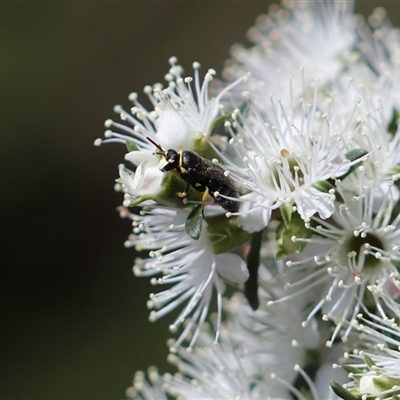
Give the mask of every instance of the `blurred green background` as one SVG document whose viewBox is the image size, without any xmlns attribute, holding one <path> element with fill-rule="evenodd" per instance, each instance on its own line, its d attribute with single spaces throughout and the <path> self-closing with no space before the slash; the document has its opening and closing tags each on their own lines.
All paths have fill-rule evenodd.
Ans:
<svg viewBox="0 0 400 400">
<path fill-rule="evenodd" d="M 121 399 L 135 371 L 156 364 L 164 373 L 169 367 L 166 362 L 169 316 L 153 325 L 147 319 L 146 299 L 153 289 L 146 280 L 134 278 L 131 271 L 135 253 L 122 247 L 130 229 L 129 221 L 119 219 L 116 208 L 121 202 L 121 195 L 112 191 L 118 163 L 122 162 L 125 148 L 115 145 L 93 146 L 94 139 L 103 135 L 105 118 L 116 117 L 112 111 L 113 104 L 131 105 L 126 98 L 131 91 L 141 92 L 144 85 L 162 81 L 169 67 L 168 58 L 174 54 L 190 75 L 192 61 L 200 61 L 203 73 L 212 66 L 220 73 L 232 43 L 246 43 L 245 33 L 259 14 L 266 11 L 270 1 L 235 1 L 49 2 L 0 2 L 0 50 L 1 214 L 1 342 L 0 399 Z M 394 24 L 400 25 L 399 2 L 385 1 L 379 2 L 357 2 L 356 11 L 367 15 L 378 5 L 386 7 Z"/>
</svg>

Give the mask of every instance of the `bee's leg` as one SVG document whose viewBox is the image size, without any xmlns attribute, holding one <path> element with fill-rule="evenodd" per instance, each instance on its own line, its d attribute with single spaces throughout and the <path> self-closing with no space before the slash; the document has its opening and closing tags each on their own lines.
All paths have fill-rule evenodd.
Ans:
<svg viewBox="0 0 400 400">
<path fill-rule="evenodd" d="M 205 204 L 209 198 L 210 194 L 209 189 L 210 188 L 206 187 L 203 193 L 202 198 L 202 208 L 204 209 Z"/>
<path fill-rule="evenodd" d="M 190 184 L 191 183 L 188 183 L 186 188 L 185 191 L 181 192 L 177 192 L 176 195 L 179 197 L 183 198 L 187 196 Z"/>
</svg>

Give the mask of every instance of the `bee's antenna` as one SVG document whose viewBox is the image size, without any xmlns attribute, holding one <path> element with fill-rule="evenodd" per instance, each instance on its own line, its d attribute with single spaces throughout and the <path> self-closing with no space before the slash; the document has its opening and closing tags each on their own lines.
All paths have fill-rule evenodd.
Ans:
<svg viewBox="0 0 400 400">
<path fill-rule="evenodd" d="M 165 155 L 166 152 L 165 151 L 161 146 L 161 145 L 157 143 L 151 138 L 147 136 L 146 139 L 149 141 L 157 148 L 162 152 L 157 154 L 164 155 Z"/>
</svg>

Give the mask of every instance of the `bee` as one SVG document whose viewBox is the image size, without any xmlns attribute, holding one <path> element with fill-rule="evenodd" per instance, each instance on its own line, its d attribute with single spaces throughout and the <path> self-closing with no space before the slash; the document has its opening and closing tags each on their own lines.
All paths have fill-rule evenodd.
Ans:
<svg viewBox="0 0 400 400">
<path fill-rule="evenodd" d="M 211 161 L 202 157 L 194 152 L 186 150 L 181 150 L 177 151 L 173 149 L 164 150 L 161 146 L 149 137 L 146 138 L 160 150 L 155 153 L 165 158 L 166 165 L 160 168 L 162 172 L 174 172 L 180 176 L 187 184 L 186 190 L 177 194 L 181 197 L 185 197 L 191 185 L 196 191 L 203 192 L 202 201 L 204 205 L 209 195 L 216 201 L 215 202 L 231 213 L 239 211 L 239 202 L 217 195 L 219 194 L 233 198 L 239 198 L 239 192 L 231 178 L 225 175 L 224 171 L 220 166 L 216 165 Z"/>
</svg>

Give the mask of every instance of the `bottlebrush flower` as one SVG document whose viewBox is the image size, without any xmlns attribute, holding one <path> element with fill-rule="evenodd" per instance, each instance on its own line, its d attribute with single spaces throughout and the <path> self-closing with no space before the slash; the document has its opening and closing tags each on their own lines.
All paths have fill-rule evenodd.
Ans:
<svg viewBox="0 0 400 400">
<path fill-rule="evenodd" d="M 400 314 L 400 306 L 398 303 L 394 313 L 395 317 L 390 319 L 377 316 L 365 310 L 365 317 L 362 313 L 357 316 L 357 320 L 353 320 L 352 324 L 359 335 L 359 343 L 357 347 L 351 354 L 347 354 L 346 359 L 342 367 L 353 381 L 343 385 L 334 382 L 332 386 L 336 389 L 338 394 L 342 394 L 341 398 L 350 398 L 350 396 L 363 396 L 359 398 L 377 399 L 396 399 L 400 393 L 400 329 L 398 323 L 398 317 Z"/>
<path fill-rule="evenodd" d="M 318 389 L 320 382 L 325 377 L 328 358 L 332 363 L 332 351 L 322 347 L 321 334 L 316 321 L 304 329 L 301 324 L 307 301 L 295 299 L 291 302 L 280 303 L 271 307 L 267 305 L 271 298 L 279 297 L 283 289 L 276 281 L 275 284 L 260 288 L 261 306 L 255 313 L 241 294 L 237 294 L 224 302 L 224 309 L 227 313 L 226 320 L 220 330 L 221 334 L 218 343 L 214 342 L 212 330 L 208 325 L 203 327 L 198 337 L 195 348 L 188 351 L 185 347 L 172 344 L 172 353 L 168 359 L 179 371 L 176 375 L 166 374 L 164 389 L 176 398 L 261 399 L 287 399 L 292 397 L 299 400 L 307 398 L 315 400 L 333 398 L 333 392 L 326 387 Z M 315 373 L 316 382 L 305 372 L 317 364 L 317 360 L 324 366 Z M 261 266 L 263 280 L 272 278 L 265 268 Z M 336 378 L 343 380 L 344 375 L 334 374 Z"/>
<path fill-rule="evenodd" d="M 224 77 L 229 80 L 236 78 L 247 72 L 251 72 L 251 78 L 248 85 L 257 99 L 263 99 L 267 101 L 268 93 L 278 91 L 282 93 L 282 102 L 286 105 L 286 101 L 290 99 L 289 90 L 290 86 L 295 99 L 303 95 L 304 90 L 313 80 L 318 80 L 325 84 L 330 84 L 346 66 L 343 60 L 346 53 L 352 50 L 356 42 L 356 35 L 354 17 L 352 13 L 354 1 L 317 1 L 307 0 L 305 1 L 284 1 L 281 6 L 275 5 L 270 8 L 270 13 L 258 17 L 255 26 L 248 31 L 248 37 L 255 45 L 249 49 L 239 45 L 234 46 L 231 52 L 232 60 L 224 70 Z M 288 78 L 293 76 L 298 79 L 291 83 Z"/>
<path fill-rule="evenodd" d="M 243 204 L 241 210 L 238 214 L 245 229 L 251 232 L 260 231 L 268 224 L 272 211 L 282 206 L 295 208 L 303 220 L 307 220 L 317 212 L 322 219 L 329 218 L 334 211 L 335 191 L 323 192 L 318 186 L 321 182 L 343 175 L 353 163 L 346 158 L 346 153 L 353 147 L 350 143 L 360 126 L 350 124 L 358 103 L 354 101 L 352 105 L 352 114 L 342 117 L 340 108 L 321 110 L 322 106 L 317 87 L 309 103 L 304 99 L 292 107 L 284 107 L 280 101 L 271 98 L 267 109 L 260 110 L 253 105 L 252 114 L 246 117 L 237 110 L 233 115 L 235 123 L 225 123 L 232 137 L 229 143 L 233 148 L 229 151 L 237 157 L 232 161 L 227 157 L 221 156 L 226 168 L 234 179 L 249 192 L 240 199 Z"/>
<path fill-rule="evenodd" d="M 345 400 L 395 398 L 400 394 L 398 322 L 400 315 L 400 127 L 400 37 L 380 8 L 366 22 L 352 14 L 353 0 L 283 1 L 281 6 L 272 6 L 268 15 L 260 17 L 248 35 L 255 45 L 248 50 L 236 45 L 224 74 L 228 83 L 210 87 L 216 71 L 210 69 L 201 81 L 198 63 L 194 63 L 194 77 L 184 77 L 182 67 L 171 57 L 166 89 L 159 84 L 144 89 L 153 107 L 148 111 L 132 93 L 133 108 L 128 113 L 118 105 L 115 109 L 124 122 L 106 121 L 106 142 L 121 142 L 129 148 L 125 158 L 133 167 L 121 165 L 119 184 L 125 194 L 120 216 L 131 218 L 134 228 L 125 245 L 149 253 L 135 261 L 134 274 L 150 278 L 153 285 L 165 285 L 148 300 L 152 322 L 178 308 L 181 313 L 171 325 L 171 331 L 183 328 L 171 347 L 170 361 L 177 367 L 179 373 L 162 377 L 152 372 L 149 385 L 139 373 L 135 393 L 143 397 L 209 398 L 334 399 L 337 395 Z M 247 296 L 225 290 L 226 280 L 234 283 Z M 349 371 L 354 382 L 345 386 L 337 375 Z M 193 162 L 184 162 L 183 150 L 195 153 Z M 175 163 L 164 150 L 176 150 Z M 351 349 L 357 365 L 347 364 Z M 232 184 L 232 191 L 216 190 L 217 183 L 223 189 Z M 210 311 L 217 308 L 217 314 L 207 322 Z M 240 203 L 226 209 L 224 201 Z M 209 208 L 210 196 L 218 206 Z M 126 207 L 140 206 L 131 213 Z M 171 171 L 164 172 L 169 161 Z M 344 351 L 346 361 L 339 359 Z"/>
<path fill-rule="evenodd" d="M 126 396 L 131 400 L 168 400 L 168 396 L 163 388 L 163 381 L 162 377 L 158 374 L 158 370 L 154 367 L 150 367 L 148 370 L 148 375 L 149 379 L 147 381 L 145 373 L 141 371 L 137 371 L 134 376 L 133 385 L 126 390 Z"/>
<path fill-rule="evenodd" d="M 161 207 L 154 208 L 154 204 L 141 211 L 139 215 L 131 214 L 124 208 L 120 209 L 121 216 L 130 218 L 133 222 L 133 233 L 125 243 L 126 247 L 134 246 L 137 251 L 150 250 L 150 258 L 138 258 L 133 270 L 136 276 L 145 277 L 152 277 L 151 282 L 155 285 L 166 285 L 167 288 L 150 296 L 148 307 L 154 310 L 150 312 L 150 320 L 155 321 L 180 306 L 184 305 L 183 309 L 170 328 L 174 332 L 186 321 L 185 327 L 177 343 L 181 343 L 189 333 L 193 334 L 190 346 L 194 344 L 202 324 L 206 319 L 209 311 L 211 299 L 215 292 L 217 297 L 218 319 L 220 324 L 222 311 L 222 296 L 225 290 L 224 278 L 231 282 L 242 283 L 246 281 L 248 277 L 247 267 L 241 257 L 231 253 L 215 254 L 207 230 L 207 223 L 203 220 L 203 228 L 199 240 L 192 239 L 185 231 L 185 224 L 190 211 L 183 209 L 176 209 Z M 217 328 L 216 339 L 219 332 Z"/>
<path fill-rule="evenodd" d="M 334 321 L 336 326 L 329 344 L 336 338 L 345 323 L 354 319 L 363 305 L 375 308 L 378 314 L 386 317 L 385 309 L 396 309 L 400 283 L 398 268 L 400 260 L 400 216 L 396 210 L 396 200 L 393 196 L 392 186 L 386 183 L 386 197 L 376 196 L 377 187 L 373 185 L 364 185 L 362 167 L 358 179 L 358 187 L 352 192 L 342 192 L 344 203 L 337 205 L 331 220 L 327 221 L 314 217 L 309 227 L 316 235 L 308 239 L 295 238 L 295 240 L 304 240 L 307 244 L 304 252 L 294 261 L 288 261 L 287 266 L 304 272 L 304 279 L 288 283 L 292 290 L 296 287 L 304 287 L 308 290 L 318 285 L 326 286 L 325 292 L 307 318 L 313 317 L 318 311 L 322 311 L 324 320 Z M 352 329 L 350 324 L 342 334 L 342 338 L 346 339 Z"/>
<path fill-rule="evenodd" d="M 222 97 L 242 79 L 228 86 L 215 97 L 209 99 L 208 88 L 216 72 L 210 68 L 206 74 L 202 83 L 200 79 L 200 63 L 193 63 L 194 77 L 182 77 L 183 69 L 178 63 L 176 57 L 170 57 L 171 68 L 166 76 L 168 87 L 164 88 L 159 84 L 145 87 L 144 91 L 155 108 L 149 111 L 139 102 L 137 93 L 131 93 L 129 99 L 134 103 L 130 113 L 118 105 L 114 107 L 114 111 L 120 115 L 121 120 L 131 125 L 121 124 L 110 119 L 105 122 L 106 129 L 105 140 L 97 139 L 95 145 L 114 142 L 126 144 L 129 151 L 124 158 L 137 167 L 136 172 L 131 171 L 124 166 L 120 170 L 120 176 L 125 185 L 136 195 L 157 195 L 164 175 L 157 167 L 159 161 L 155 147 L 146 137 L 149 137 L 164 149 L 191 150 L 195 149 L 199 152 L 206 152 L 207 141 L 211 134 L 216 120 L 223 114 L 224 106 L 221 102 Z"/>
</svg>

